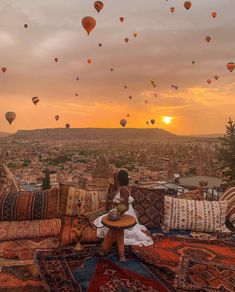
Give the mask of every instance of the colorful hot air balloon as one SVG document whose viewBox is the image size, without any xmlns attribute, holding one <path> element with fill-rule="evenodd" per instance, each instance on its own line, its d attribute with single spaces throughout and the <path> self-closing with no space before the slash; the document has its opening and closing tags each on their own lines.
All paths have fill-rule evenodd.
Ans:
<svg viewBox="0 0 235 292">
<path fill-rule="evenodd" d="M 132 96 L 129 96 L 130 101 L 132 98 Z"/>
<path fill-rule="evenodd" d="M 173 14 L 175 11 L 175 7 L 171 7 L 170 10 Z"/>
<path fill-rule="evenodd" d="M 211 40 L 212 39 L 211 36 L 210 37 L 209 35 L 205 37 L 205 40 L 209 43 Z"/>
<path fill-rule="evenodd" d="M 212 80 L 210 79 L 208 79 L 207 82 L 209 84 L 211 84 Z"/>
<path fill-rule="evenodd" d="M 121 119 L 120 121 L 120 125 L 123 127 L 125 127 L 127 123 L 127 120 L 125 119 Z"/>
<path fill-rule="evenodd" d="M 133 33 L 133 35 L 136 39 L 138 35 L 138 33 L 134 32 L 136 33 Z"/>
<path fill-rule="evenodd" d="M 94 6 L 98 13 L 103 9 L 104 5 L 102 1 L 96 1 L 94 4 Z"/>
<path fill-rule="evenodd" d="M 184 7 L 188 10 L 191 8 L 192 4 L 190 1 L 185 1 L 184 3 Z"/>
<path fill-rule="evenodd" d="M 129 42 L 129 38 L 126 38 L 124 39 L 127 44 Z"/>
<path fill-rule="evenodd" d="M 123 22 L 124 21 L 124 17 L 120 17 L 120 21 Z"/>
<path fill-rule="evenodd" d="M 92 63 L 92 59 L 87 59 L 87 63 L 90 64 Z"/>
<path fill-rule="evenodd" d="M 65 127 L 68 128 L 70 128 L 70 124 L 68 123 L 66 123 Z"/>
<path fill-rule="evenodd" d="M 212 12 L 212 14 L 211 14 L 214 19 L 217 15 L 217 13 L 216 12 Z"/>
<path fill-rule="evenodd" d="M 219 79 L 219 75 L 217 74 L 215 74 L 214 77 L 215 80 L 218 80 Z"/>
<path fill-rule="evenodd" d="M 155 120 L 153 119 L 150 120 L 150 121 L 153 126 L 155 124 Z"/>
<path fill-rule="evenodd" d="M 6 120 L 8 121 L 10 125 L 11 125 L 14 120 L 16 119 L 16 115 L 15 112 L 7 112 L 5 115 Z"/>
<path fill-rule="evenodd" d="M 82 19 L 82 24 L 88 35 L 89 35 L 91 31 L 95 28 L 96 24 L 96 22 L 95 18 L 90 16 L 87 16 Z"/>
<path fill-rule="evenodd" d="M 24 24 L 24 28 L 28 28 L 28 24 Z"/>
<path fill-rule="evenodd" d="M 38 101 L 39 103 L 39 98 L 37 97 L 33 97 L 32 100 L 35 106 L 36 104 L 37 106 Z"/>
<path fill-rule="evenodd" d="M 53 59 L 55 60 L 53 61 L 58 62 L 59 58 L 58 59 L 57 57 Z"/>
<path fill-rule="evenodd" d="M 58 121 L 59 119 L 59 115 L 55 115 L 55 120 Z"/>
<path fill-rule="evenodd" d="M 4 74 L 7 70 L 7 68 L 6 67 L 2 67 L 2 71 Z"/>
<path fill-rule="evenodd" d="M 234 68 L 235 68 L 235 64 L 233 62 L 229 62 L 228 64 L 227 62 L 227 69 L 230 71 L 228 72 L 233 72 Z"/>
</svg>

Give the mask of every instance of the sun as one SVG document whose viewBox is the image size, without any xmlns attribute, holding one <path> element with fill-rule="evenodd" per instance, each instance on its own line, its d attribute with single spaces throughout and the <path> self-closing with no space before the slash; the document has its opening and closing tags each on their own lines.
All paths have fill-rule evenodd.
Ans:
<svg viewBox="0 0 235 292">
<path fill-rule="evenodd" d="M 171 124 L 171 123 L 173 119 L 173 117 L 165 116 L 164 116 L 162 120 L 163 120 L 164 123 L 168 125 Z"/>
</svg>

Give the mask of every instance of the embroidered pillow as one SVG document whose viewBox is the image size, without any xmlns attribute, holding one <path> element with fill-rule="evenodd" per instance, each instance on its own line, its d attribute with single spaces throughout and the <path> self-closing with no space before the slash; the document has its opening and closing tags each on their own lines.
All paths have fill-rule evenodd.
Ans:
<svg viewBox="0 0 235 292">
<path fill-rule="evenodd" d="M 228 205 L 226 201 L 216 202 L 218 201 L 204 201 L 188 200 L 176 198 L 165 196 L 164 217 L 164 226 L 170 229 L 187 230 L 207 232 L 229 232 L 225 225 L 227 206 Z"/>
<path fill-rule="evenodd" d="M 235 228 L 235 187 L 232 187 L 225 191 L 225 193 L 221 196 L 220 201 L 227 201 L 228 203 L 227 214 L 227 218 L 228 222 L 230 222 Z"/>
</svg>

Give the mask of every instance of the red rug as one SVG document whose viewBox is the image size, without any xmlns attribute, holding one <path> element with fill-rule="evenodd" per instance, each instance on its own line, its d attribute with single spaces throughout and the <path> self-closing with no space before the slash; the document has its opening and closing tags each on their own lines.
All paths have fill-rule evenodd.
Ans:
<svg viewBox="0 0 235 292">
<path fill-rule="evenodd" d="M 159 292 L 163 292 L 168 291 L 164 285 L 159 282 L 155 280 L 148 279 L 138 274 L 119 267 L 110 261 L 108 260 L 102 259 L 98 262 L 95 273 L 88 289 L 87 292 L 99 292 L 105 291 L 109 292 L 114 291 L 130 291 L 135 292 L 133 291 L 140 292 L 138 291 L 147 292 L 153 291 Z"/>
<path fill-rule="evenodd" d="M 180 272 L 176 284 L 178 288 L 184 289 L 209 291 L 216 291 L 220 292 L 224 291 L 231 292 L 235 291 L 235 265 L 231 265 L 218 263 L 214 261 L 209 261 L 187 257 L 184 257 L 180 266 Z"/>
<path fill-rule="evenodd" d="M 156 266 L 166 267 L 171 270 L 177 273 L 179 270 L 179 266 L 182 256 L 188 255 L 198 258 L 210 260 L 214 260 L 220 263 L 227 264 L 235 264 L 235 244 L 222 241 L 206 240 L 200 240 L 185 238 L 181 238 L 161 236 L 154 237 L 154 243 L 152 246 L 144 247 L 139 247 L 137 246 L 132 248 L 134 252 L 139 258 L 145 262 L 152 264 Z"/>
</svg>

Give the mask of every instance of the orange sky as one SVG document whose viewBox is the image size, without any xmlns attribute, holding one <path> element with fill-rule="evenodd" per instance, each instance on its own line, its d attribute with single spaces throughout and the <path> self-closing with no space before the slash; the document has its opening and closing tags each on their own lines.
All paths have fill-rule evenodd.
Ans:
<svg viewBox="0 0 235 292">
<path fill-rule="evenodd" d="M 163 128 L 178 134 L 190 134 L 223 133 L 229 116 L 235 120 L 235 71 L 230 74 L 226 68 L 227 63 L 235 60 L 234 18 L 235 0 L 192 0 L 192 7 L 188 12 L 183 6 L 184 1 L 178 0 L 167 1 L 163 0 L 104 0 L 104 9 L 98 14 L 93 7 L 94 1 L 82 0 L 52 0 L 48 1 L 34 0 L 1 0 L 0 5 L 1 24 L 0 29 L 0 67 L 6 66 L 8 71 L 0 74 L 0 131 L 13 132 L 22 129 L 64 127 L 65 123 L 70 122 L 72 127 L 119 127 L 119 120 L 131 114 L 126 127 L 146 127 L 146 120 L 156 119 L 155 127 Z M 87 36 L 81 25 L 81 19 L 87 15 L 95 16 L 98 24 L 90 36 Z M 7 111 L 16 111 L 17 118 L 10 127 L 4 116 Z M 162 115 L 175 117 L 171 125 L 165 125 L 162 121 Z M 34 106 L 31 100 L 34 95 L 41 99 L 38 105 Z M 206 35 L 211 35 L 212 41 L 208 44 L 205 40 Z M 157 88 L 152 88 L 150 80 L 156 80 Z M 87 58 L 93 58 L 93 65 L 86 64 Z M 176 9 L 174 15 L 168 11 L 173 5 Z M 215 11 L 219 14 L 214 20 L 210 14 Z M 221 77 L 216 82 L 213 77 L 216 73 Z M 57 123 L 53 117 L 60 114 L 60 119 Z M 130 39 L 128 45 L 123 41 L 126 36 Z M 120 15 L 126 19 L 122 24 L 119 20 Z M 133 37 L 134 31 L 139 33 L 138 39 Z M 178 85 L 178 90 L 172 89 L 171 84 Z M 206 83 L 206 79 L 212 79 L 211 86 Z M 59 57 L 59 63 L 54 62 L 55 57 Z M 127 99 L 129 95 L 133 96 L 132 100 Z M 159 94 L 157 98 L 153 97 L 155 93 Z M 114 68 L 114 72 L 110 72 L 110 68 Z M 124 90 L 124 84 L 129 87 Z M 26 30 L 25 23 L 29 26 Z M 80 80 L 75 80 L 78 75 Z M 194 59 L 195 65 L 191 64 Z M 99 47 L 100 42 L 103 46 Z"/>
</svg>

